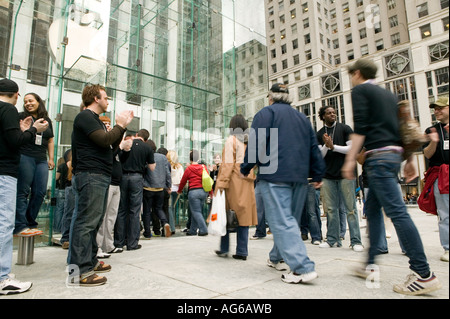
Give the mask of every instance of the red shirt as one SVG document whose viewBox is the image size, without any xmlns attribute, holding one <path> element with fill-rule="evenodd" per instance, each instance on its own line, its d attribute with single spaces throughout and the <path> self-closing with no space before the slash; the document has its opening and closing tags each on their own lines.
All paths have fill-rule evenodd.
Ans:
<svg viewBox="0 0 450 319">
<path fill-rule="evenodd" d="M 202 174 L 204 167 L 204 165 L 196 164 L 191 164 L 191 165 L 187 167 L 180 182 L 179 186 L 178 193 L 182 193 L 182 191 L 187 181 L 188 183 L 189 180 L 189 189 L 202 188 L 203 188 L 202 183 Z"/>
</svg>

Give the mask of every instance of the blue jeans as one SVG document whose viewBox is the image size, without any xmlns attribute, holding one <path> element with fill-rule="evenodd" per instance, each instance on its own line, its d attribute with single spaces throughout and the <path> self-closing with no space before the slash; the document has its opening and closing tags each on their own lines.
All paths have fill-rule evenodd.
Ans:
<svg viewBox="0 0 450 319">
<path fill-rule="evenodd" d="M 270 260 L 275 263 L 284 260 L 293 272 L 300 274 L 311 272 L 315 270 L 315 263 L 311 261 L 307 255 L 306 247 L 301 238 L 300 227 L 300 221 L 306 198 L 308 185 L 306 181 L 303 183 L 272 183 L 262 180 L 258 182 L 264 197 L 264 206 L 266 210 L 266 217 L 273 235 L 274 241 L 274 245 L 269 255 Z"/>
<path fill-rule="evenodd" d="M 401 166 L 402 158 L 400 154 L 392 152 L 380 152 L 368 157 L 365 162 L 365 167 L 370 185 L 370 189 L 365 204 L 369 230 L 370 246 L 369 250 L 368 263 L 371 264 L 375 263 L 375 258 L 379 253 L 378 247 L 380 247 L 380 233 L 384 231 L 384 219 L 381 209 L 383 207 L 387 217 L 391 218 L 397 234 L 405 249 L 405 253 L 409 258 L 410 269 L 422 276 L 427 275 L 430 271 L 424 251 L 423 245 L 417 229 L 408 213 L 404 202 L 402 193 L 398 183 L 398 174 Z"/>
<path fill-rule="evenodd" d="M 434 184 L 433 190 L 434 190 L 435 201 L 437 208 L 438 213 L 438 217 L 439 223 L 438 221 L 440 240 L 441 244 L 444 250 L 449 250 L 449 194 L 440 194 L 438 186 L 438 178 Z"/>
<path fill-rule="evenodd" d="M 71 225 L 74 210 L 75 206 L 75 194 L 73 188 L 73 186 L 69 186 L 65 188 L 65 192 L 64 213 L 62 218 L 61 229 L 62 236 L 59 243 L 63 244 L 65 242 L 69 242 L 70 227 Z"/>
<path fill-rule="evenodd" d="M 54 210 L 53 221 L 53 232 L 60 233 L 62 228 L 62 220 L 64 213 L 65 192 L 65 189 L 55 189 L 56 201 L 56 206 Z"/>
<path fill-rule="evenodd" d="M 94 269 L 98 263 L 97 255 L 98 247 L 96 239 L 98 231 L 102 223 L 104 216 L 108 197 L 108 193 L 111 177 L 101 174 L 97 174 L 85 172 L 81 172 L 72 177 L 72 186 L 75 193 L 75 207 L 71 224 L 69 245 L 68 264 L 78 266 L 81 280 L 95 273 Z"/>
<path fill-rule="evenodd" d="M 307 227 L 310 233 L 312 241 L 313 242 L 317 240 L 320 241 L 322 240 L 321 224 L 320 215 L 319 202 L 317 201 L 316 190 L 313 185 L 309 184 L 308 187 L 307 197 L 304 209 L 304 214 L 307 221 Z M 302 218 L 303 220 L 303 215 Z"/>
<path fill-rule="evenodd" d="M 203 207 L 208 194 L 207 192 L 200 188 L 196 189 L 190 189 L 188 195 L 189 205 L 191 213 L 191 224 L 189 230 L 189 234 L 193 235 L 197 235 L 197 229 L 200 234 L 204 234 L 208 233 L 208 232 L 205 220 L 203 216 Z"/>
<path fill-rule="evenodd" d="M 266 237 L 267 233 L 266 232 L 266 222 L 264 204 L 263 200 L 263 196 L 257 183 L 255 187 L 255 195 L 257 211 L 258 224 L 256 227 L 255 236 L 258 237 Z"/>
<path fill-rule="evenodd" d="M 174 205 L 177 197 L 178 196 L 177 192 L 172 191 L 170 195 L 169 202 L 169 221 L 170 227 L 172 232 L 174 232 L 176 228 L 176 206 Z"/>
<path fill-rule="evenodd" d="M 36 220 L 47 190 L 48 175 L 49 173 L 48 164 L 46 160 L 39 160 L 25 155 L 21 155 L 17 183 L 17 198 L 16 209 L 15 234 L 20 232 L 26 228 L 36 228 L 38 224 Z"/>
<path fill-rule="evenodd" d="M 327 241 L 330 246 L 337 244 L 337 246 L 341 246 L 340 231 L 340 219 L 339 214 L 341 198 L 343 199 L 345 205 L 351 241 L 351 247 L 357 244 L 361 244 L 361 239 L 358 216 L 356 207 L 355 190 L 355 180 L 340 179 L 336 180 L 328 179 L 323 179 L 323 185 L 321 189 L 323 196 L 324 203 L 327 209 Z"/>
<path fill-rule="evenodd" d="M 247 226 L 238 226 L 237 229 L 236 255 L 243 256 L 248 256 L 248 241 L 249 227 Z M 228 253 L 229 249 L 229 242 L 230 244 L 229 237 L 230 233 L 227 229 L 227 234 L 221 237 L 220 247 L 220 251 L 223 253 Z"/>
<path fill-rule="evenodd" d="M 11 271 L 13 252 L 13 233 L 15 217 L 16 203 L 17 179 L 13 177 L 4 175 L 0 175 L 0 252 L 0 282 L 8 278 L 8 276 Z"/>
<path fill-rule="evenodd" d="M 121 181 L 120 188 L 120 202 L 116 221 L 115 230 L 114 243 L 115 247 L 122 248 L 125 244 L 129 250 L 137 248 L 140 236 L 140 215 L 143 199 L 143 178 L 142 174 L 137 173 L 135 174 L 124 174 Z"/>
</svg>

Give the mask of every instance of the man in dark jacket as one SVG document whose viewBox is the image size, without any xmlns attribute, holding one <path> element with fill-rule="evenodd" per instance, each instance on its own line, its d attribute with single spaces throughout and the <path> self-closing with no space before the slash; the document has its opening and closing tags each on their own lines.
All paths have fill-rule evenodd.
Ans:
<svg viewBox="0 0 450 319">
<path fill-rule="evenodd" d="M 301 237 L 299 226 L 308 188 L 308 177 L 312 178 L 312 182 L 316 188 L 320 187 L 322 178 L 325 172 L 325 165 L 319 150 L 316 135 L 312 128 L 311 124 L 305 115 L 292 108 L 290 104 L 288 87 L 277 83 L 272 86 L 268 96 L 270 105 L 264 108 L 255 115 L 250 133 L 244 161 L 241 165 L 241 172 L 245 177 L 254 166 L 258 164 L 258 186 L 265 195 L 263 199 L 267 220 L 274 237 L 274 246 L 269 255 L 268 266 L 281 270 L 290 268 L 290 273 L 282 275 L 283 282 L 294 283 L 308 282 L 316 278 L 315 265 L 307 256 L 306 248 Z"/>
</svg>

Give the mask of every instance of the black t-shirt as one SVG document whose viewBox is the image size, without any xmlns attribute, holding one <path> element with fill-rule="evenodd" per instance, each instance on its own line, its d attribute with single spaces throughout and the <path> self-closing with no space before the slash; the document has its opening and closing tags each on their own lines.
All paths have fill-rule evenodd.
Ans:
<svg viewBox="0 0 450 319">
<path fill-rule="evenodd" d="M 48 146 L 49 139 L 54 137 L 52 125 L 52 121 L 47 117 L 43 119 L 49 123 L 49 125 L 45 132 L 35 134 L 42 136 L 42 144 L 37 146 L 35 142 L 26 144 L 20 148 L 20 153 L 40 160 L 47 160 L 47 156 Z M 19 119 L 23 119 L 28 116 L 22 111 L 19 115 Z M 33 117 L 33 124 L 37 119 Z"/>
<path fill-rule="evenodd" d="M 89 136 L 90 134 L 98 130 L 102 130 L 106 131 L 106 127 L 99 118 L 99 115 L 88 109 L 86 109 L 77 115 L 74 120 L 72 136 L 72 165 L 74 174 L 84 171 L 86 172 L 103 174 L 111 177 L 113 162 L 113 150 L 111 145 L 104 147 L 97 145 Z"/>
<path fill-rule="evenodd" d="M 445 128 L 444 129 L 445 124 L 437 123 L 435 125 L 426 129 L 425 133 L 428 134 L 431 132 L 431 128 L 435 128 L 437 133 L 439 136 L 440 140 L 436 148 L 436 152 L 433 155 L 429 160 L 429 166 L 431 167 L 435 166 L 439 166 L 443 164 L 449 164 L 449 150 L 444 150 L 443 148 L 444 144 L 444 140 L 449 141 L 449 135 Z M 424 148 L 428 146 L 429 142 L 422 147 Z"/>
<path fill-rule="evenodd" d="M 122 165 L 120 160 L 119 155 L 120 150 L 118 149 L 115 153 L 114 151 L 113 160 L 113 166 L 111 180 L 111 185 L 119 186 L 122 178 L 123 173 L 122 172 Z"/>
<path fill-rule="evenodd" d="M 66 188 L 67 187 L 71 186 L 71 181 L 67 179 L 69 170 L 66 163 L 64 162 L 57 167 L 57 172 L 61 173 L 60 174 L 60 176 L 57 182 L 57 187 L 62 190 Z"/>
<path fill-rule="evenodd" d="M 147 164 L 153 164 L 155 163 L 153 150 L 148 144 L 143 141 L 139 139 L 134 139 L 133 144 L 129 153 L 127 159 L 122 161 L 122 169 L 124 173 L 137 173 L 144 174 Z"/>
<path fill-rule="evenodd" d="M 332 139 L 334 145 L 347 146 L 347 141 L 350 141 L 350 136 L 354 131 L 347 125 L 340 123 L 336 123 L 336 125 L 330 128 L 326 126 L 319 130 L 317 134 L 318 142 L 319 145 L 324 145 L 323 136 L 326 132 Z M 338 152 L 332 151 L 328 151 L 324 159 L 326 164 L 326 173 L 324 178 L 331 179 L 342 179 L 341 169 L 345 161 L 345 154 Z"/>
<path fill-rule="evenodd" d="M 19 123 L 19 115 L 17 109 L 14 105 L 0 101 L 0 175 L 5 175 L 17 178 L 20 159 L 20 154 L 19 150 L 20 146 L 27 144 L 34 140 L 36 132 L 36 128 L 32 127 L 24 132 L 21 131 Z"/>
</svg>

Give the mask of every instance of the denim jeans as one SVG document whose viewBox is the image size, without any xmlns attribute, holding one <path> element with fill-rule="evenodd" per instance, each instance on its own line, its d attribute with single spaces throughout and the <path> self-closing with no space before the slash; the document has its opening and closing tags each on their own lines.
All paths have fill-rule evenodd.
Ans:
<svg viewBox="0 0 450 319">
<path fill-rule="evenodd" d="M 172 191 L 170 195 L 169 202 L 169 221 L 170 227 L 172 232 L 174 232 L 176 228 L 175 229 L 176 223 L 176 205 L 174 205 L 177 197 L 178 195 L 176 191 Z"/>
<path fill-rule="evenodd" d="M 75 206 L 75 194 L 73 188 L 73 186 L 68 186 L 65 188 L 65 192 L 64 213 L 62 218 L 61 229 L 62 236 L 59 243 L 63 244 L 65 242 L 69 242 L 69 240 L 70 228 L 74 210 Z"/>
<path fill-rule="evenodd" d="M 309 184 L 308 187 L 307 197 L 303 213 L 302 219 L 306 218 L 307 227 L 311 236 L 311 241 L 313 242 L 317 240 L 320 241 L 322 240 L 321 224 L 320 215 L 319 203 L 318 203 L 316 194 L 316 190 L 312 184 Z"/>
<path fill-rule="evenodd" d="M 361 237 L 358 216 L 356 207 L 355 190 L 355 180 L 340 179 L 336 180 L 328 179 L 323 179 L 323 185 L 321 189 L 323 196 L 324 203 L 327 209 L 327 241 L 330 246 L 336 245 L 341 246 L 340 231 L 340 222 L 339 211 L 341 194 L 345 204 L 351 242 L 351 247 L 357 244 L 361 244 Z"/>
<path fill-rule="evenodd" d="M 404 245 L 406 255 L 409 257 L 410 269 L 422 276 L 429 274 L 429 268 L 420 236 L 417 229 L 408 213 L 398 181 L 398 175 L 402 160 L 401 154 L 390 152 L 380 152 L 366 158 L 365 167 L 370 185 L 370 189 L 365 204 L 369 230 L 370 246 L 369 250 L 368 263 L 371 264 L 375 263 L 375 258 L 379 253 L 378 247 L 380 247 L 380 232 L 383 232 L 384 226 L 384 218 L 382 214 L 381 208 L 383 208 L 386 214 L 392 221 L 399 239 Z"/>
<path fill-rule="evenodd" d="M 143 214 L 142 219 L 144 227 L 144 231 L 143 235 L 148 238 L 151 237 L 151 231 L 150 227 L 153 219 L 153 230 L 157 233 L 161 231 L 161 226 L 164 226 L 168 221 L 165 214 L 163 209 L 164 199 L 164 194 L 165 190 L 159 191 L 152 191 L 144 190 L 143 197 Z"/>
<path fill-rule="evenodd" d="M 307 255 L 306 247 L 301 238 L 299 225 L 306 198 L 308 185 L 306 181 L 303 183 L 271 183 L 260 179 L 258 183 L 264 196 L 264 205 L 267 219 L 271 230 L 273 234 L 274 245 L 268 256 L 272 262 L 277 263 L 284 260 L 293 272 L 300 274 L 311 272 L 315 270 L 315 263 L 311 261 Z"/>
<path fill-rule="evenodd" d="M 80 275 L 80 280 L 94 274 L 94 269 L 98 263 L 97 255 L 98 247 L 96 239 L 98 231 L 102 223 L 104 216 L 108 197 L 108 193 L 111 177 L 101 174 L 97 174 L 85 172 L 81 172 L 72 177 L 72 186 L 75 193 L 75 207 L 72 219 L 70 233 L 69 246 L 68 265 L 77 265 Z"/>
<path fill-rule="evenodd" d="M 9 273 L 11 272 L 13 253 L 13 234 L 15 217 L 16 203 L 17 179 L 13 177 L 4 175 L 0 175 L 0 249 L 0 282 L 8 278 Z"/>
<path fill-rule="evenodd" d="M 189 205 L 191 213 L 191 224 L 189 230 L 189 234 L 193 235 L 197 235 L 197 229 L 200 234 L 204 234 L 208 233 L 208 232 L 205 220 L 203 216 L 203 207 L 208 194 L 207 192 L 200 188 L 196 189 L 190 189 L 188 195 Z"/>
<path fill-rule="evenodd" d="M 260 237 L 266 237 L 267 234 L 266 229 L 266 222 L 264 204 L 263 199 L 263 195 L 260 190 L 260 188 L 257 183 L 255 187 L 255 197 L 256 201 L 257 213 L 258 224 L 256 227 L 255 235 L 253 236 Z"/>
<path fill-rule="evenodd" d="M 64 213 L 65 192 L 65 189 L 55 189 L 56 201 L 56 206 L 54 210 L 53 221 L 53 232 L 60 233 L 62 228 L 62 220 Z"/>
<path fill-rule="evenodd" d="M 247 226 L 238 226 L 236 231 L 237 235 L 236 248 L 236 255 L 243 256 L 248 256 L 248 241 L 249 227 Z M 220 251 L 223 253 L 228 253 L 229 251 L 229 247 L 230 241 L 229 239 L 230 233 L 227 229 L 227 234 L 221 237 L 220 247 Z"/>
<path fill-rule="evenodd" d="M 128 249 L 134 249 L 138 246 L 140 235 L 140 215 L 143 199 L 143 178 L 142 174 L 135 173 L 137 174 L 124 174 L 121 181 L 120 188 L 120 201 L 115 229 L 114 243 L 115 247 L 122 248 L 126 245 Z"/>
<path fill-rule="evenodd" d="M 438 186 L 438 179 L 436 179 L 433 189 L 438 213 L 438 221 L 440 240 L 442 246 L 445 250 L 449 251 L 449 194 L 440 194 Z"/>
<path fill-rule="evenodd" d="M 15 234 L 20 232 L 26 228 L 36 228 L 38 224 L 36 220 L 41 206 L 47 191 L 48 174 L 49 174 L 48 164 L 46 160 L 39 160 L 25 155 L 21 155 L 17 183 L 17 198 L 16 209 Z"/>
</svg>

